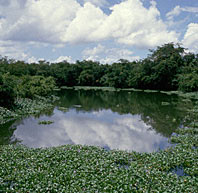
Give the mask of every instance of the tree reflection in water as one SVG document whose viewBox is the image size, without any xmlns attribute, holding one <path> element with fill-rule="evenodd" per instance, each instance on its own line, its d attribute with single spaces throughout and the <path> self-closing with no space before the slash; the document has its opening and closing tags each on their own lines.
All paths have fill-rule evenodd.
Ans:
<svg viewBox="0 0 198 193">
<path fill-rule="evenodd" d="M 5 137 L 0 139 L 5 144 L 9 144 L 14 135 L 18 139 L 22 140 L 22 143 L 30 147 L 45 147 L 62 145 L 67 144 L 77 144 L 98 145 L 110 149 L 120 149 L 133 150 L 141 152 L 150 152 L 165 148 L 168 146 L 168 139 L 174 131 L 176 129 L 183 124 L 184 119 L 187 113 L 186 109 L 192 107 L 192 102 L 184 103 L 181 98 L 175 95 L 170 96 L 165 94 L 159 93 L 131 92 L 125 91 L 116 92 L 85 90 L 64 90 L 59 93 L 60 100 L 55 103 L 56 108 L 50 112 L 45 112 L 39 116 L 26 118 L 14 123 L 16 130 L 11 132 L 7 132 Z M 50 120 L 55 122 L 50 125 L 40 125 L 37 123 L 41 120 Z M 10 130 L 10 128 L 14 128 L 12 124 L 4 126 L 4 130 Z"/>
</svg>

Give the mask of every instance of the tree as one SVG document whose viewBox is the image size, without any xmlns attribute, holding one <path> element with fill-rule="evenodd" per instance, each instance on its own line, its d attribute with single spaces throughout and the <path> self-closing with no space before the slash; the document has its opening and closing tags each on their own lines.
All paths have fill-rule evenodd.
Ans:
<svg viewBox="0 0 198 193">
<path fill-rule="evenodd" d="M 0 73 L 0 97 L 1 95 L 0 100 L 0 106 L 7 107 L 12 107 L 14 103 L 14 100 L 16 96 L 15 88 L 17 84 L 16 81 L 15 77 L 10 75 L 11 74 L 7 73 L 2 75 Z"/>
<path fill-rule="evenodd" d="M 158 46 L 156 50 L 152 50 L 151 52 L 152 54 L 148 56 L 147 61 L 152 64 L 151 69 L 151 74 L 150 74 L 145 75 L 149 78 L 146 79 L 150 82 L 148 86 L 152 89 L 167 90 L 174 90 L 178 88 L 177 75 L 181 70 L 181 68 L 183 64 L 183 56 L 185 49 L 178 44 L 174 45 L 173 43 L 169 43 L 159 47 Z"/>
</svg>

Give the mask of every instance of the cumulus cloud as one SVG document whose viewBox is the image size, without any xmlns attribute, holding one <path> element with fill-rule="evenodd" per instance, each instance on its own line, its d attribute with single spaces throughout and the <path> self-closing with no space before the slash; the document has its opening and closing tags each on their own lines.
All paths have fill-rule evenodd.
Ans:
<svg viewBox="0 0 198 193">
<path fill-rule="evenodd" d="M 127 0 L 115 5 L 109 9 L 112 11 L 110 15 L 105 14 L 99 6 L 108 1 L 102 0 L 84 0 L 84 4 L 80 5 L 76 0 L 44 0 L 40 1 L 32 0 L 10 0 L 8 1 L 0 0 L 0 7 L 1 17 L 0 22 L 0 39 L 5 40 L 35 42 L 44 42 L 56 44 L 93 42 L 110 39 L 114 40 L 122 44 L 132 45 L 137 47 L 148 48 L 164 43 L 177 41 L 178 35 L 173 31 L 169 31 L 165 23 L 160 18 L 160 14 L 153 0 L 151 4 L 150 8 L 145 8 L 140 0 Z"/>
<path fill-rule="evenodd" d="M 190 23 L 187 28 L 187 30 L 182 41 L 183 45 L 188 48 L 189 48 L 190 51 L 194 52 L 198 52 L 198 34 L 197 36 L 198 32 L 198 23 Z"/>
<path fill-rule="evenodd" d="M 76 16 L 67 29 L 65 35 L 64 41 L 67 42 L 73 43 L 92 42 L 100 40 L 100 38 L 97 34 L 98 27 L 101 25 L 107 16 L 103 13 L 101 9 L 97 7 L 90 3 L 85 3 L 83 7 L 80 8 L 76 14 Z"/>
<path fill-rule="evenodd" d="M 118 42 L 123 44 L 132 45 L 137 47 L 144 48 L 153 47 L 160 44 L 168 42 L 173 42 L 177 41 L 178 35 L 173 31 L 168 31 L 166 26 L 160 18 L 160 13 L 156 7 L 156 5 L 153 1 L 151 5 L 148 9 L 144 7 L 141 1 L 137 0 L 128 0 L 116 5 L 111 8 L 112 12 L 106 19 L 103 23 L 99 28 L 97 32 L 99 37 L 105 38 L 109 37 L 114 39 Z"/>
<path fill-rule="evenodd" d="M 10 3 L 6 4 L 6 7 L 4 4 L 0 4 L 0 10 L 3 17 L 0 21 L 0 30 L 1 38 L 5 40 L 24 41 L 46 42 L 53 43 L 60 43 L 64 40 L 62 39 L 66 29 L 71 22 L 75 17 L 76 13 L 80 6 L 76 1 L 72 0 L 66 0 L 68 1 L 60 0 L 55 1 L 51 0 L 41 0 L 43 1 L 29 0 L 24 1 L 16 0 L 10 0 Z"/>
<path fill-rule="evenodd" d="M 57 63 L 61 62 L 66 61 L 70 63 L 74 63 L 74 61 L 71 56 L 61 56 L 56 59 L 49 62 L 56 63 Z"/>
<path fill-rule="evenodd" d="M 91 4 L 101 7 L 109 5 L 107 4 L 109 3 L 105 0 L 83 0 L 84 3 L 88 2 L 93 3 Z"/>
<path fill-rule="evenodd" d="M 141 58 L 138 56 L 134 56 L 134 54 L 131 50 L 124 48 L 107 48 L 104 46 L 100 44 L 99 43 L 96 47 L 92 48 L 88 48 L 86 49 L 82 52 L 83 56 L 84 59 L 87 60 L 99 61 L 99 62 L 104 64 L 106 63 L 110 64 L 114 62 L 116 62 L 120 59 L 125 59 L 131 61 L 138 60 Z"/>
</svg>

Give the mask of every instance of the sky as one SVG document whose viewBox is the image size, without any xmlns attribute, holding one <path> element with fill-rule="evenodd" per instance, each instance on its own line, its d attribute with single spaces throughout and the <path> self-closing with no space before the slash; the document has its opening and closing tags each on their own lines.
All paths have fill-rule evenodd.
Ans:
<svg viewBox="0 0 198 193">
<path fill-rule="evenodd" d="M 18 60 L 22 60 L 30 63 L 45 60 L 49 62 L 60 62 L 65 60 L 72 63 L 78 60 L 92 60 L 110 64 L 121 59 L 125 59 L 132 61 L 145 58 L 149 52 L 149 50 L 170 42 L 180 43 L 191 52 L 198 53 L 198 0 L 103 0 L 0 0 L 0 56 Z"/>
</svg>

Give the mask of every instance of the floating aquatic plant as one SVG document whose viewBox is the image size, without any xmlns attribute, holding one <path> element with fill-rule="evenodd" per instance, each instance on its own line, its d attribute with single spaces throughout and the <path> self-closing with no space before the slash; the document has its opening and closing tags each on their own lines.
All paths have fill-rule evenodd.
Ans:
<svg viewBox="0 0 198 193">
<path fill-rule="evenodd" d="M 5 109 L 7 108 L 0 107 L 0 124 L 3 124 L 11 120 L 18 119 L 24 116 L 30 115 L 33 114 L 38 114 L 42 111 L 46 109 L 53 108 L 53 107 L 52 103 L 59 98 L 52 96 L 48 98 L 38 96 L 33 100 L 34 99 L 22 98 L 18 98 L 15 100 L 13 109 L 11 110 Z"/>
<path fill-rule="evenodd" d="M 43 120 L 45 121 L 39 121 L 38 124 L 48 125 L 54 123 L 54 121 L 49 121 Z"/>
</svg>

